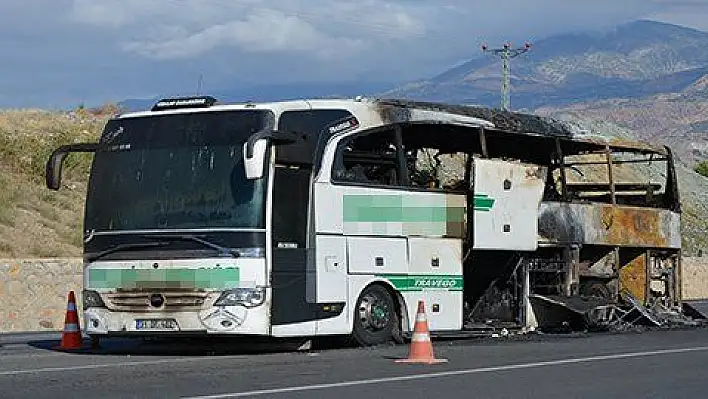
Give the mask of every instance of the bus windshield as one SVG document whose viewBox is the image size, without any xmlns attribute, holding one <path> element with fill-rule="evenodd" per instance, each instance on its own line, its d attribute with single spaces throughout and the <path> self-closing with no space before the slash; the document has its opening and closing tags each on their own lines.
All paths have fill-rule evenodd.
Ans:
<svg viewBox="0 0 708 399">
<path fill-rule="evenodd" d="M 262 110 L 239 111 L 214 111 L 114 119 L 108 122 L 101 138 L 101 149 L 96 152 L 88 189 L 85 218 L 85 231 L 96 231 L 213 228 L 265 228 L 266 179 L 246 180 L 243 164 L 243 144 L 249 136 L 259 131 L 273 128 L 273 113 Z"/>
</svg>

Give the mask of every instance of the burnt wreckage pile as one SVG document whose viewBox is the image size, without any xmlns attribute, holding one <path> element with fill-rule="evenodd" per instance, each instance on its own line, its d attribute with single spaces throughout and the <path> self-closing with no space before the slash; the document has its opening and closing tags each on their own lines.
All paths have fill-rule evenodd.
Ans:
<svg viewBox="0 0 708 399">
<path fill-rule="evenodd" d="M 705 323 L 708 309 L 697 309 L 695 305 L 688 302 L 672 301 L 668 298 L 659 296 L 653 298 L 650 294 L 646 301 L 639 300 L 626 290 L 621 290 L 611 297 L 574 293 L 567 295 L 556 295 L 549 293 L 534 292 L 532 289 L 528 294 L 528 301 L 534 313 L 540 329 L 544 331 L 593 330 L 613 330 L 617 331 L 647 328 L 665 328 L 679 326 L 693 326 Z M 393 99 L 383 99 L 378 102 L 384 106 L 401 109 L 417 109 L 446 112 L 483 119 L 491 122 L 495 125 L 494 130 L 522 134 L 531 134 L 544 137 L 571 140 L 577 135 L 569 124 L 551 118 L 484 107 L 447 104 L 429 102 Z M 485 317 L 503 313 L 515 308 L 520 312 L 525 312 L 519 304 L 513 305 L 515 295 L 501 289 L 501 280 L 495 280 L 491 285 L 480 288 L 483 293 L 477 300 L 468 304 L 467 323 L 484 329 Z M 525 263 L 534 261 L 518 254 L 509 258 L 507 263 L 516 263 L 516 268 L 534 269 Z M 508 315 L 500 319 L 514 319 L 513 315 Z M 512 272 L 511 276 L 517 276 L 516 272 Z M 462 174 L 460 170 L 455 174 Z"/>
<path fill-rule="evenodd" d="M 666 305 L 657 300 L 649 304 L 643 304 L 629 293 L 622 293 L 620 301 L 613 301 L 603 297 L 583 296 L 579 295 L 561 298 L 534 294 L 529 295 L 531 302 L 537 304 L 536 310 L 543 309 L 542 316 L 549 322 L 542 325 L 541 330 L 546 330 L 550 332 L 586 330 L 597 331 L 636 331 L 645 329 L 670 328 L 689 326 L 699 326 L 707 324 L 708 306 L 705 310 L 689 302 L 684 303 L 679 307 Z"/>
</svg>

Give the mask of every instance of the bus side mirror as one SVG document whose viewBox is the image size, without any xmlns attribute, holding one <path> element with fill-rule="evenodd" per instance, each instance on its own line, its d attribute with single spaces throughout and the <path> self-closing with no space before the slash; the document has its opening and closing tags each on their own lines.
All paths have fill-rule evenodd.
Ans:
<svg viewBox="0 0 708 399">
<path fill-rule="evenodd" d="M 244 164 L 247 179 L 258 179 L 263 177 L 264 171 L 265 157 L 267 146 L 269 142 L 275 145 L 287 145 L 295 142 L 299 139 L 293 132 L 269 131 L 262 131 L 252 135 L 244 144 L 243 150 Z"/>
<path fill-rule="evenodd" d="M 251 151 L 249 151 L 249 142 L 244 143 L 243 150 L 244 163 L 246 178 L 249 179 L 259 179 L 263 177 L 264 171 L 265 157 L 267 146 L 267 139 L 259 139 L 252 143 L 250 147 Z"/>
<path fill-rule="evenodd" d="M 76 152 L 95 152 L 98 146 L 98 143 L 82 143 L 78 144 L 63 145 L 53 151 L 48 160 L 46 166 L 46 173 L 45 178 L 47 187 L 52 190 L 58 190 L 61 185 L 61 174 L 64 160 L 69 153 Z"/>
<path fill-rule="evenodd" d="M 53 151 L 46 165 L 46 184 L 49 189 L 54 190 L 59 190 L 61 183 L 61 173 L 63 162 L 68 154 L 64 147 L 60 147 Z"/>
</svg>

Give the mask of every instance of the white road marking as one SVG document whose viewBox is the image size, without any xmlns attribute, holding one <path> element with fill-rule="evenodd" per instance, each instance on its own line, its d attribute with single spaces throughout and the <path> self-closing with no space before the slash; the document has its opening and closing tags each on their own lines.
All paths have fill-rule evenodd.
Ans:
<svg viewBox="0 0 708 399">
<path fill-rule="evenodd" d="M 448 371 L 393 377 L 347 381 L 333 383 L 306 385 L 260 390 L 202 396 L 188 397 L 183 399 L 213 399 L 232 398 L 307 391 L 375 384 L 391 382 L 395 382 L 453 376 L 533 368 L 538 367 L 572 364 L 653 356 L 693 352 L 708 351 L 708 346 L 673 349 L 595 356 L 580 358 L 574 358 L 528 363 Z"/>
<path fill-rule="evenodd" d="M 208 356 L 188 358 L 166 359 L 142 361 L 125 362 L 102 364 L 95 364 L 68 366 L 18 370 L 0 371 L 0 376 L 12 376 L 16 375 L 41 373 L 70 371 L 81 370 L 131 366 L 150 365 L 181 363 L 198 361 L 203 360 L 217 360 L 241 358 L 245 355 L 235 355 L 233 356 Z"/>
</svg>

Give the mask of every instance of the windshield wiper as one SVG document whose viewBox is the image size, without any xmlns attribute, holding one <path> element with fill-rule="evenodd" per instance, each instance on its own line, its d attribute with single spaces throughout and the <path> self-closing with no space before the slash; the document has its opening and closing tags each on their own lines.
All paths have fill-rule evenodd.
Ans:
<svg viewBox="0 0 708 399">
<path fill-rule="evenodd" d="M 198 237 L 193 235 L 185 234 L 180 235 L 154 235 L 144 236 L 147 238 L 155 238 L 167 240 L 178 240 L 193 241 L 201 244 L 205 246 L 213 249 L 219 252 L 219 255 L 224 255 L 236 258 L 240 257 L 241 253 L 234 249 L 225 247 L 204 239 Z"/>
<path fill-rule="evenodd" d="M 92 262 L 97 260 L 109 254 L 121 251 L 133 249 L 144 248 L 157 247 L 169 245 L 169 242 L 148 242 L 146 243 L 136 243 L 120 244 L 115 246 L 99 252 L 93 255 L 85 257 L 87 261 Z"/>
</svg>

